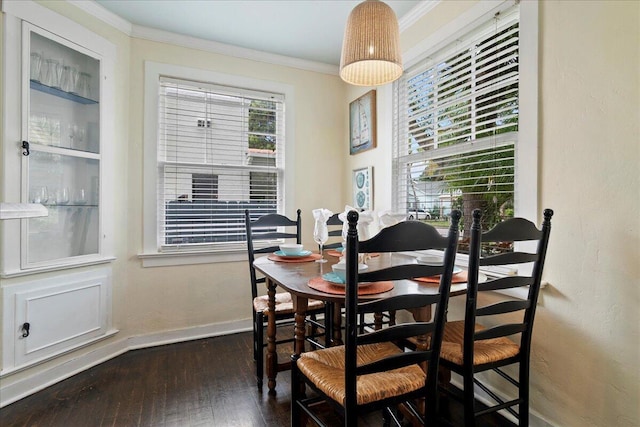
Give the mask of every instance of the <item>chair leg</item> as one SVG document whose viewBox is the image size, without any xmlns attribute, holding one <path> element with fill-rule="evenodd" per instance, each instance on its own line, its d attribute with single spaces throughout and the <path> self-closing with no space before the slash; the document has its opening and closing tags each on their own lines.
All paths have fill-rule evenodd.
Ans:
<svg viewBox="0 0 640 427">
<path fill-rule="evenodd" d="M 291 424 L 290 422 L 291 427 L 298 427 L 302 425 L 301 420 L 301 413 L 302 411 L 297 402 L 302 398 L 301 394 L 301 390 L 299 384 L 300 380 L 298 372 L 297 364 L 297 360 L 298 356 L 292 356 L 291 373 Z"/>
<path fill-rule="evenodd" d="M 519 384 L 519 395 L 521 402 L 518 408 L 518 418 L 520 427 L 528 427 L 529 423 L 529 369 L 528 365 L 526 361 L 520 361 L 520 370 L 518 382 Z"/>
<path fill-rule="evenodd" d="M 254 356 L 256 364 L 256 372 L 257 386 L 260 391 L 262 390 L 264 373 L 264 326 L 264 317 L 262 312 L 256 314 L 256 320 L 254 326 L 254 344 L 256 351 Z"/>
<path fill-rule="evenodd" d="M 465 427 L 475 427 L 475 400 L 474 389 L 473 374 L 469 375 L 465 373 L 463 380 L 464 391 L 463 392 L 464 417 L 465 423 Z"/>
</svg>

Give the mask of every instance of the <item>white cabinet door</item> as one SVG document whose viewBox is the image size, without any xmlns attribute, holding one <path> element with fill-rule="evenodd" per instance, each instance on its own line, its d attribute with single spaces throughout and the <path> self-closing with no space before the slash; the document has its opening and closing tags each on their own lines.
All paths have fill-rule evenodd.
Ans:
<svg viewBox="0 0 640 427">
<path fill-rule="evenodd" d="M 110 268 L 101 268 L 93 271 L 69 274 L 2 287 L 3 309 L 3 371 L 11 370 L 42 361 L 91 342 L 105 335 L 110 327 L 111 295 L 111 279 Z"/>
<path fill-rule="evenodd" d="M 114 165 L 111 161 L 113 149 L 113 73 L 115 46 L 77 24 L 31 1 L 2 3 L 4 18 L 5 82 L 3 148 L 3 185 L 5 202 L 43 204 L 48 210 L 49 216 L 2 224 L 1 275 L 5 277 L 109 261 L 112 254 L 112 228 L 113 190 L 109 183 Z"/>
</svg>

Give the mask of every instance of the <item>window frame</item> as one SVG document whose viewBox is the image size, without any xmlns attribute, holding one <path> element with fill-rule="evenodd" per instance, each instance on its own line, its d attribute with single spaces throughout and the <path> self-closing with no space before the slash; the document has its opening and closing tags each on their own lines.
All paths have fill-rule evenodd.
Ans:
<svg viewBox="0 0 640 427">
<path fill-rule="evenodd" d="M 539 72 L 538 47 L 539 19 L 538 2 L 519 2 L 519 109 L 518 142 L 516 146 L 514 202 L 515 216 L 529 219 L 538 225 L 540 215 L 538 185 L 539 164 L 538 157 L 539 146 L 538 127 L 538 84 Z M 494 17 L 496 13 L 509 9 L 517 3 L 513 0 L 480 2 L 407 51 L 404 56 L 405 69 L 409 69 L 421 60 L 438 51 L 469 32 L 469 28 L 476 28 Z M 506 292 L 516 297 L 526 297 L 527 287 Z M 465 266 L 468 262 L 468 255 L 458 253 L 456 263 Z M 486 272 L 498 276 L 511 273 L 507 268 L 497 271 Z M 518 246 L 518 250 L 530 250 L 531 246 L 524 242 Z M 394 176 L 392 187 L 396 193 L 398 186 L 398 177 Z M 396 126 L 394 122 L 393 137 L 395 143 L 398 139 Z M 397 150 L 393 150 L 392 167 L 395 167 Z M 395 83 L 393 91 L 397 91 Z M 394 205 L 399 200 L 393 200 Z"/>
<path fill-rule="evenodd" d="M 520 2 L 520 38 L 519 71 L 520 75 L 519 90 L 519 126 L 516 162 L 515 195 L 514 205 L 515 215 L 537 222 L 539 217 L 538 206 L 538 42 L 538 2 Z M 493 18 L 496 13 L 510 8 L 515 4 L 513 0 L 499 2 L 481 2 L 446 25 L 440 30 L 425 39 L 407 52 L 404 58 L 405 68 L 408 69 L 424 58 L 444 47 L 469 31 L 468 27 L 476 27 Z M 397 188 L 397 178 L 394 177 L 393 189 Z"/>
<path fill-rule="evenodd" d="M 183 80 L 210 82 L 217 85 L 230 86 L 251 90 L 280 93 L 284 95 L 285 121 L 284 125 L 285 149 L 283 160 L 284 175 L 282 192 L 283 200 L 279 205 L 283 207 L 285 212 L 293 211 L 295 204 L 293 189 L 295 185 L 292 168 L 286 166 L 293 164 L 294 150 L 294 89 L 291 85 L 241 76 L 231 75 L 212 71 L 150 61 L 145 61 L 144 78 L 144 98 L 143 185 L 143 250 L 138 256 L 142 261 L 143 267 L 179 265 L 239 261 L 246 259 L 246 247 L 241 244 L 221 249 L 208 248 L 204 249 L 186 248 L 179 251 L 162 252 L 157 241 L 157 224 L 159 212 L 157 206 L 157 153 L 158 115 L 160 76 L 167 76 Z"/>
</svg>

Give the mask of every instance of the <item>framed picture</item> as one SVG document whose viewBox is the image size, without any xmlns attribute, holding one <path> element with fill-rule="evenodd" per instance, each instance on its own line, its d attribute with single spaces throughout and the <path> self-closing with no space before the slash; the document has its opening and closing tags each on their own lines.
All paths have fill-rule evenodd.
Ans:
<svg viewBox="0 0 640 427">
<path fill-rule="evenodd" d="M 350 103 L 349 114 L 350 112 L 350 154 L 353 155 L 376 147 L 376 91 L 372 90 Z"/>
<path fill-rule="evenodd" d="M 360 210 L 369 210 L 373 209 L 373 167 L 370 166 L 353 170 L 353 206 Z"/>
</svg>

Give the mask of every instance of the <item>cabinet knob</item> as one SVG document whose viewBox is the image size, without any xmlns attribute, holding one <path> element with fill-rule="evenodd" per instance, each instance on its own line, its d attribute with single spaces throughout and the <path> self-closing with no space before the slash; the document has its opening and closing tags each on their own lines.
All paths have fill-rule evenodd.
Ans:
<svg viewBox="0 0 640 427">
<path fill-rule="evenodd" d="M 22 325 L 22 332 L 23 330 L 22 337 L 25 338 L 29 336 L 30 327 L 30 323 L 26 322 Z"/>
</svg>

